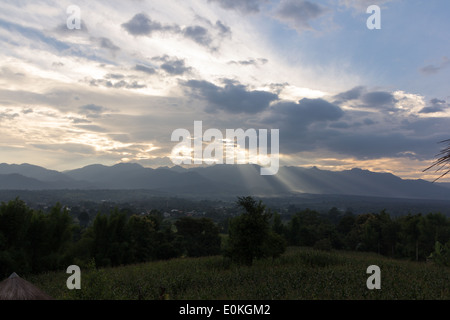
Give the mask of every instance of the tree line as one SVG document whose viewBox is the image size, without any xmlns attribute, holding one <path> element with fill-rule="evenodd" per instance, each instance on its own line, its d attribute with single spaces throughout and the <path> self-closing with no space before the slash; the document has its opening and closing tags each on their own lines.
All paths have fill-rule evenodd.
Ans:
<svg viewBox="0 0 450 320">
<path fill-rule="evenodd" d="M 218 226 L 210 219 L 184 217 L 172 223 L 163 220 L 158 214 L 138 215 L 116 209 L 108 213 L 98 213 L 92 223 L 84 228 L 74 221 L 67 208 L 57 204 L 47 212 L 31 209 L 19 198 L 0 205 L 0 276 L 3 278 L 14 272 L 21 274 L 34 274 L 53 270 L 64 269 L 73 264 L 90 266 L 93 260 L 96 267 L 116 266 L 186 256 L 194 257 L 221 254 L 221 241 Z"/>
<path fill-rule="evenodd" d="M 313 210 L 306 209 L 294 214 L 286 224 L 281 223 L 281 215 L 276 215 L 273 222 L 273 227 L 275 231 L 286 239 L 289 245 L 298 246 L 309 246 L 324 250 L 338 249 L 344 250 L 374 252 L 386 256 L 397 258 L 404 258 L 417 261 L 424 261 L 428 259 L 434 259 L 444 264 L 450 265 L 450 218 L 440 213 L 416 214 L 410 214 L 393 217 L 384 210 L 378 213 L 355 214 L 349 213 L 339 214 L 337 208 L 333 208 L 326 214 L 321 214 Z"/>
<path fill-rule="evenodd" d="M 63 269 L 72 264 L 87 265 L 93 261 L 97 267 L 115 266 L 187 256 L 194 257 L 223 254 L 225 261 L 251 265 L 255 259 L 280 256 L 288 246 L 307 246 L 322 250 L 350 250 L 374 252 L 396 258 L 406 258 L 417 261 L 432 258 L 438 263 L 450 265 L 450 219 L 441 213 L 414 214 L 392 217 L 386 212 L 361 214 L 355 215 L 349 212 L 342 215 L 335 207 L 325 214 L 309 209 L 299 211 L 283 222 L 283 216 L 266 208 L 262 202 L 250 197 L 239 197 L 236 203 L 240 214 L 228 220 L 227 235 L 220 234 L 219 225 L 209 218 L 182 217 L 173 222 L 164 219 L 156 212 L 144 215 L 138 215 L 116 209 L 108 213 L 98 213 L 92 223 L 87 226 L 75 221 L 67 209 L 58 203 L 47 212 L 30 208 L 19 198 L 0 205 L 0 276 L 5 277 L 14 271 L 23 274 Z"/>
</svg>

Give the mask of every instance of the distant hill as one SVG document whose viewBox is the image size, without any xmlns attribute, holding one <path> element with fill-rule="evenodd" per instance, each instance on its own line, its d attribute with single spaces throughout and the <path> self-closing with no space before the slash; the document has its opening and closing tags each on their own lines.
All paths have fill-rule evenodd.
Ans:
<svg viewBox="0 0 450 320">
<path fill-rule="evenodd" d="M 53 170 L 49 170 L 42 167 L 25 163 L 19 165 L 15 164 L 11 164 L 1 163 L 0 166 L 0 174 L 19 174 L 27 177 L 36 179 L 42 181 L 48 182 L 63 181 L 72 181 L 72 179 L 66 175 L 60 172 Z"/>
<path fill-rule="evenodd" d="M 419 199 L 450 199 L 450 188 L 446 185 L 420 180 L 412 180 L 402 179 L 390 173 L 373 172 L 356 168 L 351 170 L 339 171 L 321 170 L 315 167 L 311 168 L 294 167 L 290 166 L 280 168 L 278 174 L 271 176 L 260 176 L 260 167 L 252 164 L 240 165 L 218 165 L 185 169 L 178 166 L 172 167 L 146 168 L 134 163 L 121 163 L 111 166 L 96 164 L 77 169 L 60 172 L 28 164 L 16 165 L 0 164 L 0 189 L 38 190 L 51 189 L 109 189 L 113 190 L 128 189 L 144 189 L 165 192 L 182 195 L 209 195 L 226 196 L 240 195 L 277 196 L 303 193 L 316 194 L 328 194 Z"/>
<path fill-rule="evenodd" d="M 0 189 L 7 190 L 7 189 L 20 190 L 35 190 L 46 189 L 47 184 L 45 182 L 32 178 L 21 175 L 16 173 L 10 174 L 0 174 Z"/>
</svg>

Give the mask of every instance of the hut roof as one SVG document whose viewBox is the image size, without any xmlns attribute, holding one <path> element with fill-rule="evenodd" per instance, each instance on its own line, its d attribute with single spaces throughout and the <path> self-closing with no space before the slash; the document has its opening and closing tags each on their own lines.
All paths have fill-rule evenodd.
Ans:
<svg viewBox="0 0 450 320">
<path fill-rule="evenodd" d="M 6 279 L 0 282 L 0 300 L 51 300 L 54 299 L 29 282 L 25 280 L 20 277 L 14 272 Z"/>
</svg>

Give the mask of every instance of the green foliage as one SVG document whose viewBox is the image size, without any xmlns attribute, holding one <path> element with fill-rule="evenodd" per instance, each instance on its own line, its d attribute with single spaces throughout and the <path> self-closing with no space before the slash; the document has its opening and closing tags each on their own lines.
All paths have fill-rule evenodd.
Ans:
<svg viewBox="0 0 450 320">
<path fill-rule="evenodd" d="M 48 214 L 32 210 L 20 199 L 16 199 L 6 203 L 2 203 L 0 207 L 0 275 L 5 276 L 13 272 L 17 272 L 21 274 L 36 273 L 42 272 L 48 270 L 55 270 L 63 266 L 67 266 L 71 258 L 72 237 L 74 224 L 66 209 L 59 204 L 51 208 Z"/>
<path fill-rule="evenodd" d="M 225 256 L 231 258 L 232 261 L 250 266 L 255 258 L 261 258 L 269 256 L 276 257 L 280 255 L 285 250 L 285 243 L 281 236 L 275 233 L 271 230 L 269 221 L 271 217 L 270 212 L 266 212 L 266 208 L 261 201 L 257 202 L 251 197 L 239 197 L 237 201 L 237 205 L 246 211 L 230 221 L 228 242 L 225 251 Z"/>
<path fill-rule="evenodd" d="M 83 263 L 85 263 L 94 257 L 97 267 L 114 266 L 151 261 L 158 259 L 169 259 L 175 257 L 180 256 L 181 252 L 177 237 L 171 229 L 171 224 L 162 230 L 160 230 L 161 223 L 158 217 L 151 215 L 131 215 L 130 218 L 126 212 L 115 209 L 112 213 L 108 214 L 99 213 L 94 220 L 91 226 L 86 229 L 76 247 L 77 258 Z"/>
<path fill-rule="evenodd" d="M 283 257 L 287 245 L 309 247 L 328 253 L 341 249 L 371 252 L 391 257 L 422 261 L 431 256 L 435 264 L 448 266 L 450 251 L 450 219 L 441 213 L 413 214 L 391 217 L 386 211 L 355 215 L 332 208 L 327 214 L 308 209 L 294 212 L 294 208 L 286 215 L 272 214 L 261 201 L 257 201 L 251 197 L 239 197 L 237 203 L 242 213 L 228 220 L 228 226 L 221 225 L 208 218 L 193 218 L 163 219 L 158 211 L 137 215 L 130 210 L 107 209 L 109 213 L 100 213 L 91 219 L 87 214 L 74 214 L 78 222 L 85 221 L 85 227 L 75 223 L 66 208 L 58 203 L 46 212 L 30 209 L 20 198 L 0 205 L 0 276 L 5 277 L 14 272 L 21 274 L 33 274 L 65 268 L 69 265 L 76 264 L 83 267 L 95 262 L 96 268 L 117 266 L 182 257 L 195 257 L 216 255 L 223 251 L 222 267 L 232 270 L 235 263 L 250 266 L 269 257 L 275 264 L 275 258 Z M 328 264 L 319 256 L 311 258 L 317 266 Z M 229 234 L 220 234 L 219 230 L 227 230 Z"/>
<path fill-rule="evenodd" d="M 449 241 L 444 245 L 443 245 L 438 241 L 436 241 L 434 250 L 430 255 L 431 260 L 438 265 L 440 265 L 450 267 L 450 241 Z"/>
<path fill-rule="evenodd" d="M 219 254 L 221 249 L 221 239 L 219 235 L 219 228 L 211 219 L 205 218 L 200 218 L 200 219 L 188 217 L 185 217 L 178 220 L 175 224 L 177 231 L 177 235 L 182 236 L 182 246 L 187 256 L 194 257 L 213 255 Z"/>
</svg>

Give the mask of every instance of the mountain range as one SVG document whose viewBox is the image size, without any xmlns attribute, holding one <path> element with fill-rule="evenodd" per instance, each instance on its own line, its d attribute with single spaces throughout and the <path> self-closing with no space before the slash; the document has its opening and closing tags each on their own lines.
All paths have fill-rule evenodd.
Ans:
<svg viewBox="0 0 450 320">
<path fill-rule="evenodd" d="M 82 168 L 60 172 L 29 164 L 11 164 L 1 163 L 0 168 L 0 190 L 45 190 L 68 189 L 95 189 L 128 190 L 137 189 L 152 190 L 176 195 L 217 196 L 247 195 L 266 196 L 278 196 L 304 193 L 311 194 L 327 194 L 401 198 L 422 199 L 450 199 L 450 191 L 449 184 L 434 183 L 419 179 L 415 180 L 402 179 L 390 173 L 373 172 L 356 168 L 342 171 L 333 171 L 321 170 L 315 167 L 309 168 L 288 166 L 280 168 L 278 174 L 265 176 L 260 175 L 260 167 L 252 164 L 238 165 L 217 165 L 204 167 L 186 168 L 178 166 L 173 167 L 147 168 L 135 163 L 121 163 L 111 166 L 96 164 L 86 166 Z"/>
</svg>

